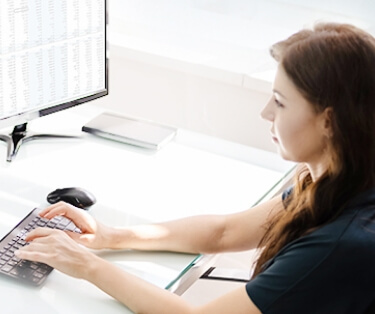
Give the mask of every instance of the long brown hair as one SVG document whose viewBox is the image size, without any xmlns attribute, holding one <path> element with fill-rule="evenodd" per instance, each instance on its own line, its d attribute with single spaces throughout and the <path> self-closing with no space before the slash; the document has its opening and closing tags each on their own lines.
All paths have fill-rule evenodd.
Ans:
<svg viewBox="0 0 375 314">
<path fill-rule="evenodd" d="M 306 167 L 302 167 L 297 173 L 292 195 L 285 202 L 286 209 L 275 216 L 266 226 L 266 232 L 258 247 L 262 250 L 257 262 L 253 278 L 264 270 L 266 262 L 273 258 L 282 247 L 312 230 L 335 219 L 345 208 L 345 204 L 356 195 L 375 186 L 375 39 L 367 33 L 351 25 L 330 23 L 315 24 L 314 29 L 301 31 L 271 47 L 271 55 L 283 66 L 288 76 L 302 95 L 314 108 L 317 112 L 321 112 L 327 108 L 331 108 L 332 135 L 328 145 L 331 160 L 325 173 L 318 180 L 313 181 Z"/>
</svg>

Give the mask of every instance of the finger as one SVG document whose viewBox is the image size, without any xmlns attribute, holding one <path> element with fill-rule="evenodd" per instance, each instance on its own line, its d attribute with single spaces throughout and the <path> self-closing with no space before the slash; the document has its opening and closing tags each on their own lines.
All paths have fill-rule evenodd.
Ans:
<svg viewBox="0 0 375 314">
<path fill-rule="evenodd" d="M 80 244 L 87 245 L 91 242 L 93 241 L 93 236 L 89 234 L 87 235 L 82 234 L 70 231 L 63 231 L 55 229 L 52 229 L 44 227 L 40 227 L 33 230 L 28 233 L 25 238 L 25 241 L 34 243 L 37 242 L 42 243 L 46 241 L 50 241 L 48 239 L 49 236 L 60 235 L 64 234 L 70 237 L 71 239 Z M 29 249 L 30 249 L 30 245 L 23 247 Z"/>
<path fill-rule="evenodd" d="M 56 216 L 61 215 L 65 215 L 71 210 L 75 207 L 65 202 L 59 202 L 57 203 L 52 205 L 40 211 L 39 214 L 42 217 L 49 219 L 51 219 Z"/>
<path fill-rule="evenodd" d="M 42 227 L 38 228 L 37 228 L 29 232 L 26 236 L 25 241 L 29 242 L 34 240 L 38 238 L 46 237 L 54 233 L 59 232 L 59 230 L 58 230 Z"/>
<path fill-rule="evenodd" d="M 60 202 L 46 208 L 39 213 L 40 216 L 48 219 L 52 219 L 56 216 L 63 216 L 71 220 L 74 224 L 80 228 L 82 232 L 92 232 L 95 227 L 95 224 L 92 217 L 81 209 L 79 209 L 69 204 L 62 202 Z"/>
<path fill-rule="evenodd" d="M 27 250 L 27 246 L 23 248 L 18 250 L 13 253 L 18 257 L 18 258 L 32 261 L 39 262 L 44 262 L 47 260 L 48 254 L 44 253 L 34 250 Z"/>
</svg>

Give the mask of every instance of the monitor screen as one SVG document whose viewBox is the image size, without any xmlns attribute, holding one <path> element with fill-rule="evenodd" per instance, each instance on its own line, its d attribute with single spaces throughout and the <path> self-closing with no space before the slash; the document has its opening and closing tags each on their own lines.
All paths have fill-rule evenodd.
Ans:
<svg viewBox="0 0 375 314">
<path fill-rule="evenodd" d="M 80 104 L 107 94 L 107 75 L 106 32 L 106 0 L 1 0 L 0 15 L 0 128 L 24 124 L 30 120 Z"/>
</svg>

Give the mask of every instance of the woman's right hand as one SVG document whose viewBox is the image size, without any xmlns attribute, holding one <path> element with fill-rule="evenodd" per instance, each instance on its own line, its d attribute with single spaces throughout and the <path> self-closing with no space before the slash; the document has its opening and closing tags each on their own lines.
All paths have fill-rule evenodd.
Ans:
<svg viewBox="0 0 375 314">
<path fill-rule="evenodd" d="M 71 220 L 81 231 L 81 233 L 66 231 L 69 236 L 78 243 L 92 249 L 96 249 L 111 248 L 111 228 L 100 223 L 85 211 L 67 203 L 61 201 L 40 211 L 39 215 L 44 218 L 51 219 L 56 216 L 63 216 Z"/>
</svg>

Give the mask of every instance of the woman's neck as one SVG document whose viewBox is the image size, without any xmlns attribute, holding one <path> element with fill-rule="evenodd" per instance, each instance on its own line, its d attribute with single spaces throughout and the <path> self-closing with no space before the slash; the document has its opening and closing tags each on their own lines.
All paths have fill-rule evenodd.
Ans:
<svg viewBox="0 0 375 314">
<path fill-rule="evenodd" d="M 326 163 L 319 163 L 317 164 L 306 164 L 307 168 L 308 168 L 313 182 L 317 181 L 325 172 L 327 169 Z"/>
</svg>

